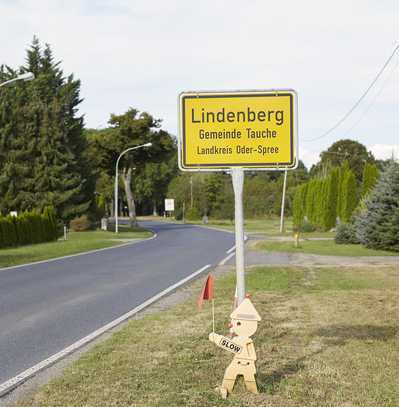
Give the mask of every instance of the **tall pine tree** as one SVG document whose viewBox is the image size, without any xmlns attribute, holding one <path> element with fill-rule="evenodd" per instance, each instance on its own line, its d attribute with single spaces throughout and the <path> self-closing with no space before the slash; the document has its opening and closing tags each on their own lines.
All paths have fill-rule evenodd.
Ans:
<svg viewBox="0 0 399 407">
<path fill-rule="evenodd" d="M 36 209 L 42 210 L 48 206 L 54 207 L 57 217 L 67 220 L 88 211 L 93 197 L 94 187 L 88 164 L 83 155 L 86 147 L 83 131 L 83 117 L 78 116 L 78 107 L 81 102 L 80 95 L 80 81 L 74 79 L 73 75 L 65 77 L 59 62 L 55 62 L 49 44 L 43 48 L 35 37 L 27 53 L 26 65 L 20 68 L 19 72 L 33 72 L 36 80 L 26 83 L 19 82 L 7 89 L 7 98 L 1 98 L 0 109 L 0 212 L 7 213 L 11 210 L 22 211 Z M 0 76 L 8 73 L 3 67 Z"/>
</svg>

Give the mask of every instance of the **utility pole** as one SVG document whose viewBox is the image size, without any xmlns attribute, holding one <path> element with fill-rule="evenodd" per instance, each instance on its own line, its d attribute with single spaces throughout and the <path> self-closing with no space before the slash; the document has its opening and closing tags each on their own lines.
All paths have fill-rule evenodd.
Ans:
<svg viewBox="0 0 399 407">
<path fill-rule="evenodd" d="M 284 219 L 285 201 L 286 186 L 287 176 L 287 170 L 285 170 L 284 177 L 283 188 L 282 197 L 281 210 L 280 229 L 280 233 L 283 233 L 284 227 Z"/>
</svg>

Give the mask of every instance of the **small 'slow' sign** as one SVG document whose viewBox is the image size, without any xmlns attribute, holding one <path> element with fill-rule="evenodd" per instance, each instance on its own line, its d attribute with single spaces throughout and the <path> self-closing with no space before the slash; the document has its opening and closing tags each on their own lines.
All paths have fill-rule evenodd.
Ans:
<svg viewBox="0 0 399 407">
<path fill-rule="evenodd" d="M 218 345 L 218 346 L 235 354 L 239 354 L 242 350 L 242 347 L 225 337 L 222 337 Z"/>
</svg>

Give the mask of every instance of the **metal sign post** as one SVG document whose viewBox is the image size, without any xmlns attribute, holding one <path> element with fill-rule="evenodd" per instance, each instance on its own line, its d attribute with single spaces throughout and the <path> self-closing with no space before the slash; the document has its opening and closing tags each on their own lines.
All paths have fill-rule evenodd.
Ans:
<svg viewBox="0 0 399 407">
<path fill-rule="evenodd" d="M 244 243 L 244 226 L 243 203 L 243 197 L 244 171 L 242 168 L 233 168 L 231 172 L 235 199 L 235 234 L 236 256 L 236 276 L 237 298 L 237 306 L 244 300 L 246 292 L 245 291 L 245 266 Z"/>
<path fill-rule="evenodd" d="M 286 188 L 287 176 L 287 170 L 285 170 L 284 177 L 283 187 L 282 198 L 281 209 L 280 228 L 280 233 L 283 233 L 284 229 L 284 219 L 285 201 Z"/>
<path fill-rule="evenodd" d="M 255 376 L 256 370 L 255 362 L 256 358 L 255 348 L 251 337 L 256 331 L 258 323 L 261 319 L 251 302 L 246 296 L 245 275 L 243 193 L 245 169 L 256 170 L 273 170 L 278 171 L 295 169 L 298 163 L 297 156 L 297 96 L 294 90 L 287 89 L 275 90 L 239 91 L 182 92 L 179 96 L 179 168 L 183 171 L 231 171 L 235 202 L 235 243 L 236 271 L 236 291 L 237 307 L 231 315 L 231 332 L 237 335 L 234 343 L 213 331 L 209 336 L 209 340 L 229 351 L 235 349 L 237 353 L 225 372 L 223 382 L 219 389 L 222 397 L 226 398 L 233 388 L 238 375 L 243 375 L 247 389 L 254 393 L 258 392 Z M 244 357 L 240 353 L 240 347 L 246 348 Z M 284 191 L 285 191 L 287 171 L 285 175 Z"/>
<path fill-rule="evenodd" d="M 287 170 L 295 169 L 297 165 L 297 93 L 292 89 L 269 90 L 235 91 L 184 92 L 179 95 L 179 166 L 182 171 L 231 171 L 235 197 L 235 229 L 236 251 L 237 299 L 239 305 L 245 299 L 244 258 L 243 196 L 244 169 L 285 171 L 283 198 L 284 204 Z M 192 177 L 190 183 L 192 193 Z"/>
</svg>

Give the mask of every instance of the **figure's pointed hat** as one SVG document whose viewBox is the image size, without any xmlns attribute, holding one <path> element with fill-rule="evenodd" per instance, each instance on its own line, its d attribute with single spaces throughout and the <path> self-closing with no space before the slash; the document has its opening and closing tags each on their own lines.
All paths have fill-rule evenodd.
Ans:
<svg viewBox="0 0 399 407">
<path fill-rule="evenodd" d="M 230 316 L 232 319 L 249 320 L 261 321 L 261 318 L 252 303 L 248 298 L 245 298 L 237 308 L 232 312 Z"/>
</svg>

